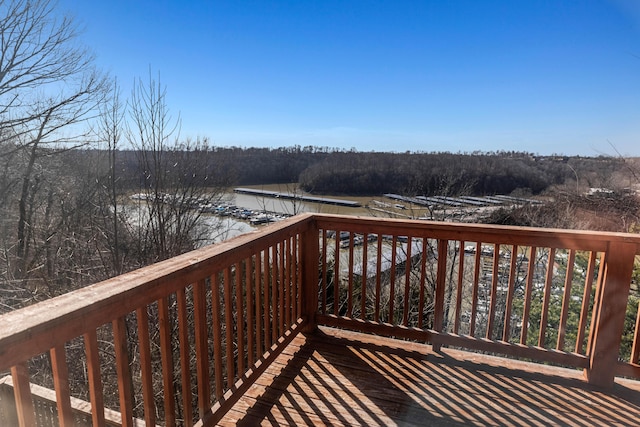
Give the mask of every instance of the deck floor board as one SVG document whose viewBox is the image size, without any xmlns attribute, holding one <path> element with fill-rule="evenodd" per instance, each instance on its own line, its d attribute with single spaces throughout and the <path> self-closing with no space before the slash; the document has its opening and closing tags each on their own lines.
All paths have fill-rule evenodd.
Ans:
<svg viewBox="0 0 640 427">
<path fill-rule="evenodd" d="M 446 349 L 436 353 L 429 346 L 320 327 L 315 333 L 298 336 L 224 417 L 218 425 L 328 425 L 332 426 L 413 425 L 460 426 L 465 425 L 526 426 L 571 425 L 582 426 L 605 425 L 638 425 L 640 421 L 640 386 L 639 382 L 620 380 L 611 391 L 597 390 L 583 381 L 581 372 L 577 371 Z"/>
</svg>

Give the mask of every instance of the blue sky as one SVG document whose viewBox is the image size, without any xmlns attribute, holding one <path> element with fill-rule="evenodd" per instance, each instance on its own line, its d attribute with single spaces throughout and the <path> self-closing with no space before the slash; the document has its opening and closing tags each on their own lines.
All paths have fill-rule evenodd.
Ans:
<svg viewBox="0 0 640 427">
<path fill-rule="evenodd" d="M 207 137 L 216 146 L 270 146 L 313 145 L 372 151 L 444 151 L 461 152 L 507 150 L 588 155 L 617 154 L 640 156 L 640 2 L 634 0 L 374 1 L 126 1 L 120 0 L 100 1 L 60 0 L 59 8 L 74 15 L 84 30 L 80 39 L 96 54 L 98 65 L 117 77 L 127 96 L 136 77 L 148 78 L 149 68 L 167 87 L 169 107 L 175 116 L 182 116 L 182 137 Z"/>
</svg>

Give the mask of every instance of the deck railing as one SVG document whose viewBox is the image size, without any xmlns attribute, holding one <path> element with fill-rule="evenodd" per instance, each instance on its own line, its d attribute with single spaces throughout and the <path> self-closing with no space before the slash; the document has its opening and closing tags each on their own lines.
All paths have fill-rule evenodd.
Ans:
<svg viewBox="0 0 640 427">
<path fill-rule="evenodd" d="M 640 379 L 638 325 L 630 355 L 620 363 L 620 350 L 634 262 L 640 247 L 640 238 L 636 235 L 376 219 L 314 214 L 303 214 L 256 232 L 208 248 L 204 248 L 0 317 L 0 372 L 11 370 L 17 417 L 22 425 L 36 425 L 30 383 L 55 389 L 57 414 L 61 426 L 73 424 L 72 397 L 91 402 L 92 424 L 105 425 L 105 406 L 122 414 L 122 425 L 131 426 L 138 417 L 150 425 L 210 425 L 219 419 L 299 331 L 320 324 L 433 343 L 434 347 L 452 346 L 583 368 L 590 383 L 607 387 L 620 373 Z"/>
<path fill-rule="evenodd" d="M 315 220 L 320 234 L 319 257 L 321 261 L 320 300 L 316 323 L 431 343 L 437 348 L 443 345 L 494 353 L 584 369 L 590 383 L 605 386 L 611 385 L 615 374 L 640 378 L 638 322 L 630 356 L 621 359 L 620 349 L 634 263 L 639 250 L 640 236 L 626 234 L 461 224 L 433 223 L 346 217 L 332 217 L 317 215 Z"/>
</svg>

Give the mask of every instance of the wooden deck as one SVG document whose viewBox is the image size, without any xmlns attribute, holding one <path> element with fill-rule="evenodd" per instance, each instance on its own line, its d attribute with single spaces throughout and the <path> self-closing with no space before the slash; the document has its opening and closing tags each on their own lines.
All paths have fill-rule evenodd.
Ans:
<svg viewBox="0 0 640 427">
<path fill-rule="evenodd" d="M 506 425 L 525 426 L 572 425 L 583 426 L 606 425 L 638 425 L 640 421 L 640 382 L 619 379 L 612 390 L 604 392 L 588 385 L 579 371 L 533 364 L 445 349 L 437 354 L 428 346 L 321 327 L 317 332 L 306 335 L 300 334 L 226 415 L 220 425 L 412 425 L 456 426 L 461 425 Z"/>
</svg>

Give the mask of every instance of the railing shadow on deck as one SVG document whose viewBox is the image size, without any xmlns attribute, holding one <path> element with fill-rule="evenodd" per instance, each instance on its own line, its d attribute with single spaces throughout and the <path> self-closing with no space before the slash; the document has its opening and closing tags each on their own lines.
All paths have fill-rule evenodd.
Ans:
<svg viewBox="0 0 640 427">
<path fill-rule="evenodd" d="M 496 365 L 496 358 L 488 357 L 489 362 L 460 360 L 462 352 L 435 353 L 426 345 L 419 351 L 395 347 L 325 335 L 319 330 L 313 335 L 309 335 L 304 345 L 256 399 L 254 405 L 246 408 L 245 416 L 239 419 L 239 425 L 255 425 L 265 420 L 272 425 L 287 424 L 386 425 L 390 423 L 413 425 L 510 425 L 519 426 L 542 425 L 633 425 L 640 412 L 640 391 L 617 384 L 608 392 L 586 385 L 577 375 L 572 378 L 568 370 L 536 372 Z"/>
</svg>

